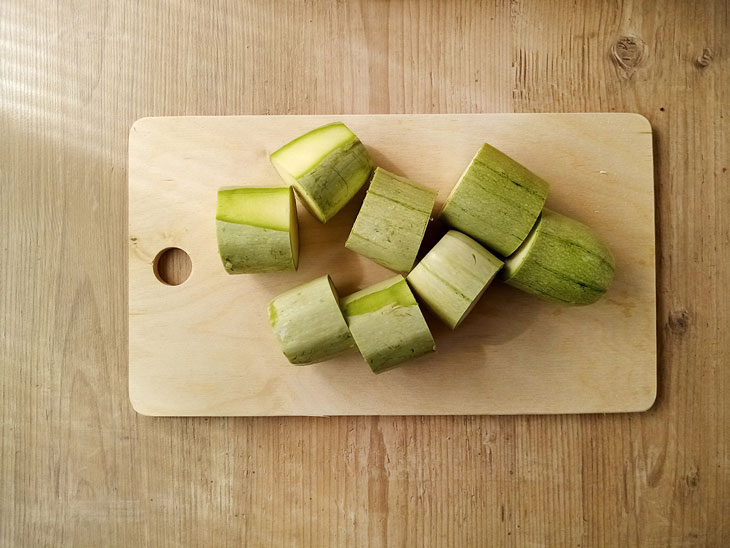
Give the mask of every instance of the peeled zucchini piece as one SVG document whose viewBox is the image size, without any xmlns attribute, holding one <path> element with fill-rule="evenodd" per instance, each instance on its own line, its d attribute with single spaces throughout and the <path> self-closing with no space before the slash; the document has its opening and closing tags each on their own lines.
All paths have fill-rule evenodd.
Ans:
<svg viewBox="0 0 730 548">
<path fill-rule="evenodd" d="M 548 183 L 505 154 L 484 143 L 451 192 L 440 214 L 441 218 L 450 226 L 472 237 L 494 252 L 503 257 L 509 256 L 520 246 L 534 225 L 545 203 L 549 187 Z"/>
<path fill-rule="evenodd" d="M 409 272 L 413 266 L 419 249 L 438 193 L 380 168 L 376 168 L 366 196 L 345 246 L 350 249 L 369 258 L 385 267 L 398 272 Z"/>
<path fill-rule="evenodd" d="M 270 161 L 285 182 L 294 187 L 303 200 L 309 211 L 324 223 L 334 216 L 358 191 L 368 179 L 372 171 L 372 165 L 367 151 L 355 134 L 342 123 L 338 122 L 329 124 L 313 130 L 295 139 L 271 154 Z"/>
<path fill-rule="evenodd" d="M 608 290 L 614 277 L 615 261 L 610 250 L 588 226 L 550 210 L 545 209 L 532 232 L 517 252 L 506 260 L 503 275 L 505 282 L 526 292 L 546 299 L 570 304 L 583 305 L 595 302 Z"/>
<path fill-rule="evenodd" d="M 292 364 L 305 365 L 327 360 L 355 346 L 355 344 L 339 306 L 338 296 L 330 277 L 326 275 L 294 288 L 279 295 L 270 302 L 268 308 L 270 324 L 285 356 Z"/>
<path fill-rule="evenodd" d="M 298 262 L 298 227 L 296 207 L 293 192 L 288 186 L 279 188 L 245 188 L 219 190 L 216 218 L 217 236 L 219 251 L 224 267 L 229 274 L 256 273 L 297 270 Z"/>
<path fill-rule="evenodd" d="M 435 350 L 435 343 L 419 307 L 404 278 L 399 275 L 357 292 L 342 299 L 340 304 L 353 337 L 363 357 L 374 373 L 380 373 L 393 368 L 410 359 L 415 358 Z"/>
<path fill-rule="evenodd" d="M 407 277 L 407 281 L 416 293 L 437 316 L 454 330 L 472 310 L 504 263 L 474 240 L 459 232 L 450 229 L 442 238 L 416 266 Z"/>
</svg>

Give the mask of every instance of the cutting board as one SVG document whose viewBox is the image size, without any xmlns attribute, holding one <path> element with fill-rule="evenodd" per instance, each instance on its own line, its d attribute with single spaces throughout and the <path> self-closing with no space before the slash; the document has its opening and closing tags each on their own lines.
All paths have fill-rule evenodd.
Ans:
<svg viewBox="0 0 730 548">
<path fill-rule="evenodd" d="M 172 117 L 140 119 L 131 127 L 129 145 L 129 386 L 132 407 L 145 415 L 349 415 L 586 413 L 642 411 L 654 404 L 656 389 L 656 317 L 654 199 L 651 126 L 645 118 L 634 114 L 478 114 L 474 115 L 383 115 Z M 324 363 L 295 367 L 281 354 L 268 324 L 267 303 L 280 292 L 329 272 L 341 296 L 390 277 L 392 273 L 343 247 L 364 195 L 364 190 L 326 226 L 319 223 L 299 205 L 301 248 L 299 272 L 232 276 L 225 273 L 217 252 L 215 225 L 216 192 L 219 187 L 282 185 L 267 156 L 287 141 L 315 127 L 337 120 L 345 122 L 365 143 L 375 164 L 439 190 L 436 212 L 480 145 L 489 142 L 552 183 L 547 206 L 592 226 L 614 251 L 618 273 L 607 296 L 592 306 L 572 307 L 541 301 L 498 282 L 491 285 L 469 318 L 454 332 L 426 313 L 437 344 L 437 352 L 376 376 L 355 351 Z M 155 257 L 170 246 L 184 250 L 193 262 L 190 277 L 178 286 L 166 285 L 155 274 Z M 422 253 L 446 230 L 437 221 L 430 223 Z"/>
</svg>

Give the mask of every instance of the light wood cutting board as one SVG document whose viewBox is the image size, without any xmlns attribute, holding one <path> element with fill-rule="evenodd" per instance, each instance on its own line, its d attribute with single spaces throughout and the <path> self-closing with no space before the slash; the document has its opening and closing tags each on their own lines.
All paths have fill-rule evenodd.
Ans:
<svg viewBox="0 0 730 548">
<path fill-rule="evenodd" d="M 656 391 L 656 319 L 653 161 L 651 127 L 645 118 L 632 114 L 480 114 L 476 115 L 397 115 L 174 117 L 141 119 L 131 128 L 129 146 L 129 383 L 131 403 L 138 412 L 150 415 L 295 415 L 524 414 L 644 411 L 654 403 Z M 373 375 L 356 351 L 325 363 L 302 367 L 291 366 L 281 354 L 268 324 L 266 303 L 279 292 L 329 272 L 342 296 L 391 276 L 391 272 L 344 248 L 344 242 L 361 203 L 363 191 L 327 225 L 320 224 L 299 205 L 301 244 L 300 267 L 297 273 L 229 276 L 218 258 L 215 228 L 216 189 L 226 186 L 274 186 L 282 184 L 268 160 L 269 153 L 303 132 L 336 119 L 345 122 L 366 144 L 376 164 L 439 190 L 436 212 L 481 143 L 488 141 L 552 183 L 547 206 L 592 226 L 614 251 L 617 267 L 616 281 L 604 299 L 588 307 L 568 307 L 541 301 L 495 282 L 463 325 L 453 332 L 427 314 L 439 351 L 382 375 Z M 182 285 L 161 284 L 153 270 L 154 257 L 168 246 L 184 249 L 192 260 L 192 274 Z M 444 228 L 433 222 L 423 247 L 433 244 Z"/>
</svg>

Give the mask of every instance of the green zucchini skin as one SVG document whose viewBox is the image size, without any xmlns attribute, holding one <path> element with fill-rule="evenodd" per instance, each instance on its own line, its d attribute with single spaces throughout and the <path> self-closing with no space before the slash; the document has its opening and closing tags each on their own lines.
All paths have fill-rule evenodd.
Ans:
<svg viewBox="0 0 730 548">
<path fill-rule="evenodd" d="M 419 307 L 404 278 L 399 275 L 343 298 L 340 304 L 353 337 L 364 359 L 376 374 L 392 369 L 411 359 L 435 351 L 435 343 Z"/>
<path fill-rule="evenodd" d="M 296 270 L 295 257 L 292 248 L 290 233 L 255 226 L 233 223 L 217 220 L 216 227 L 219 251 L 225 270 L 230 274 L 261 273 Z"/>
<path fill-rule="evenodd" d="M 380 168 L 376 168 L 364 201 L 345 245 L 349 249 L 369 258 L 379 264 L 397 272 L 409 272 L 413 266 L 429 221 L 436 198 L 437 192 Z"/>
<path fill-rule="evenodd" d="M 511 257 L 506 260 L 503 278 L 507 284 L 544 299 L 577 305 L 591 304 L 601 298 L 609 288 L 615 275 L 615 260 L 610 250 L 590 228 L 579 222 L 545 208 L 532 232 L 521 248 Z"/>
<path fill-rule="evenodd" d="M 453 189 L 440 214 L 440 218 L 453 228 L 470 236 L 501 257 L 508 257 L 520 246 L 534 225 L 545 203 L 549 189 L 548 183 L 502 152 L 485 143 L 479 150 Z"/>
<path fill-rule="evenodd" d="M 449 230 L 408 275 L 407 281 L 424 303 L 443 321 L 452 329 L 457 328 L 472 310 L 503 265 L 502 261 L 496 257 L 473 239 L 455 230 Z"/>
<path fill-rule="evenodd" d="M 336 291 L 329 276 L 322 276 L 283 293 L 270 301 L 268 308 L 270 324 L 285 356 L 293 365 L 306 365 L 327 360 L 354 347 L 355 344 L 342 313 Z"/>
<path fill-rule="evenodd" d="M 348 146 L 334 151 L 313 170 L 298 179 L 294 187 L 303 199 L 308 208 L 321 222 L 325 223 L 344 207 L 360 189 L 370 176 L 372 169 L 372 165 L 365 147 L 359 140 Z"/>
<path fill-rule="evenodd" d="M 355 134 L 341 122 L 335 122 L 315 129 L 291 141 L 270 155 L 271 162 L 284 181 L 294 188 L 309 211 L 324 224 L 344 207 L 370 177 L 373 167 L 367 150 Z"/>
</svg>

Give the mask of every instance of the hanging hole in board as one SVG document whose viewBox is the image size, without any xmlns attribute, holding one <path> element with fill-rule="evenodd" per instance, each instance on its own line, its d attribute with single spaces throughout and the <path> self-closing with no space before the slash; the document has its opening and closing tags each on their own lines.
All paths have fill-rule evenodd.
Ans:
<svg viewBox="0 0 730 548">
<path fill-rule="evenodd" d="M 167 285 L 177 286 L 186 281 L 190 276 L 192 269 L 192 262 L 190 256 L 182 249 L 175 247 L 170 247 L 162 250 L 158 253 L 153 262 L 153 267 L 154 273 L 158 280 Z"/>
</svg>

